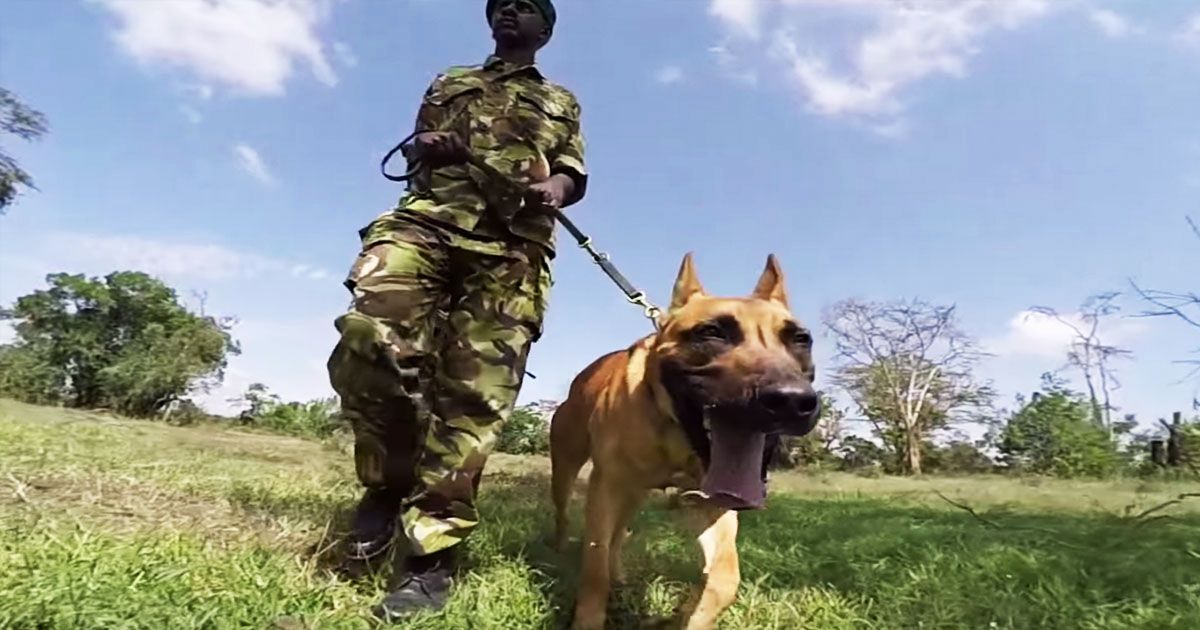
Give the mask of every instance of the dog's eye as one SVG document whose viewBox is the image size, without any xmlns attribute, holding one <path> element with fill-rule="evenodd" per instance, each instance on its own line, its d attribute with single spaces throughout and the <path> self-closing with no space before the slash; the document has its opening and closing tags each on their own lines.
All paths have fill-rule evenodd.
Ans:
<svg viewBox="0 0 1200 630">
<path fill-rule="evenodd" d="M 786 338 L 791 344 L 811 346 L 814 340 L 808 331 L 801 329 L 796 329 L 785 332 Z"/>
<path fill-rule="evenodd" d="M 703 324 L 691 330 L 692 337 L 698 340 L 726 340 L 727 336 L 725 330 L 718 324 Z"/>
</svg>

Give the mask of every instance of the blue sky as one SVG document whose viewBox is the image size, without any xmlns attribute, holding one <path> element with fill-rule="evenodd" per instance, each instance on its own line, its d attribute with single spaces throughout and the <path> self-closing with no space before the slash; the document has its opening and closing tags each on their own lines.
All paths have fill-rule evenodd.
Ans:
<svg viewBox="0 0 1200 630">
<path fill-rule="evenodd" d="M 1200 10 L 1195 1 L 957 0 L 898 3 L 887 0 L 560 0 L 560 26 L 541 60 L 546 74 L 576 92 L 582 105 L 592 179 L 588 198 L 570 212 L 636 284 L 664 303 L 683 253 L 694 250 L 701 278 L 712 293 L 746 294 L 772 251 L 782 259 L 796 315 L 816 327 L 822 308 L 839 299 L 918 296 L 959 305 L 963 326 L 998 354 L 980 369 L 1010 398 L 1036 388 L 1040 372 L 1060 366 L 1069 334 L 1049 321 L 1021 317 L 1032 304 L 1072 311 L 1090 292 L 1127 288 L 1129 277 L 1162 289 L 1194 286 L 1200 250 L 1183 217 L 1200 214 Z M 49 116 L 52 133 L 38 144 L 10 146 L 40 185 L 0 220 L 0 303 L 38 287 L 47 272 L 138 268 L 157 274 L 213 313 L 236 315 L 244 354 L 232 361 L 226 385 L 206 399 L 216 410 L 252 381 L 263 381 L 288 399 L 330 394 L 323 365 L 335 339 L 331 321 L 348 305 L 341 279 L 357 251 L 356 230 L 392 204 L 401 191 L 376 172 L 380 154 L 410 130 L 419 97 L 433 75 L 449 64 L 478 63 L 491 51 L 481 1 L 61 0 L 11 3 L 0 26 L 0 82 Z M 523 399 L 562 398 L 573 375 L 592 359 L 649 331 L 646 322 L 562 232 L 546 335 L 534 349 Z M 1117 404 L 1146 421 L 1189 406 L 1196 387 L 1179 361 L 1200 343 L 1198 332 L 1174 321 L 1130 318 L 1111 323 L 1104 337 L 1133 349 L 1137 357 L 1121 365 Z M 821 365 L 828 366 L 830 341 L 818 338 Z M 1131 315 L 1142 307 L 1130 298 L 1122 303 Z"/>
</svg>

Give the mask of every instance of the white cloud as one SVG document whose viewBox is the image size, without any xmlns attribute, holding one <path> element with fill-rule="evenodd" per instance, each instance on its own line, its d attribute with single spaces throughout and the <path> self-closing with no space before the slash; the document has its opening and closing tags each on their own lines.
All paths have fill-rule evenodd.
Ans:
<svg viewBox="0 0 1200 630">
<path fill-rule="evenodd" d="M 654 77 L 655 81 L 664 85 L 669 85 L 681 82 L 685 77 L 683 70 L 679 66 L 673 65 L 667 65 L 655 72 Z"/>
<path fill-rule="evenodd" d="M 291 268 L 290 273 L 293 277 L 302 278 L 306 278 L 316 280 L 322 280 L 330 277 L 329 273 L 326 269 L 316 268 L 306 264 L 298 264 Z"/>
<path fill-rule="evenodd" d="M 349 45 L 343 42 L 335 42 L 332 47 L 335 54 L 339 61 L 345 66 L 349 68 L 357 67 L 359 62 L 357 57 L 353 52 Z"/>
<path fill-rule="evenodd" d="M 721 44 L 710 47 L 709 49 L 722 73 L 730 79 L 749 86 L 756 86 L 758 81 L 757 71 L 731 51 L 727 45 Z"/>
<path fill-rule="evenodd" d="M 1068 3 L 1049 0 L 946 0 L 939 2 L 897 2 L 893 0 L 710 0 L 709 12 L 727 27 L 729 40 L 717 48 L 718 64 L 746 56 L 755 57 L 755 64 L 776 73 L 781 70 L 804 99 L 809 110 L 819 115 L 865 120 L 875 129 L 893 129 L 904 108 L 903 95 L 912 85 L 935 76 L 966 77 L 971 57 L 979 53 L 984 37 L 996 31 L 1017 29 Z"/>
<path fill-rule="evenodd" d="M 1186 21 L 1183 27 L 1176 33 L 1175 38 L 1179 43 L 1187 46 L 1200 48 L 1200 11 Z"/>
<path fill-rule="evenodd" d="M 759 0 L 711 0 L 709 8 L 709 14 L 716 17 L 733 29 L 745 36 L 752 38 L 758 38 L 760 25 L 759 25 L 763 2 Z"/>
<path fill-rule="evenodd" d="M 181 91 L 192 96 L 197 99 L 202 101 L 206 101 L 212 98 L 214 91 L 212 86 L 204 84 L 183 84 L 179 86 Z"/>
<path fill-rule="evenodd" d="M 1111 38 L 1123 38 L 1135 33 L 1136 29 L 1127 18 L 1113 11 L 1105 9 L 1094 9 L 1088 15 L 1088 19 L 1093 25 L 1105 35 Z"/>
<path fill-rule="evenodd" d="M 192 124 L 199 124 L 203 119 L 201 114 L 195 109 L 189 106 L 185 105 L 180 107 L 180 111 L 188 122 Z"/>
<path fill-rule="evenodd" d="M 270 185 L 274 183 L 274 179 L 265 164 L 259 153 L 253 148 L 245 144 L 238 144 L 233 147 L 234 153 L 238 163 L 247 173 L 262 183 Z"/>
<path fill-rule="evenodd" d="M 237 92 L 252 96 L 280 95 L 298 65 L 307 65 L 315 78 L 327 86 L 336 85 L 337 78 L 327 58 L 316 28 L 328 18 L 330 1 L 323 0 L 93 0 L 117 17 L 118 24 L 114 37 L 120 48 L 144 66 L 160 65 L 183 70 L 202 82 L 220 84 Z"/>
<path fill-rule="evenodd" d="M 116 269 L 141 271 L 157 276 L 215 281 L 254 277 L 266 274 L 285 274 L 295 278 L 319 280 L 330 277 L 329 272 L 320 268 L 238 251 L 218 244 L 204 244 L 152 239 L 138 236 L 106 235 L 79 233 L 60 233 L 51 237 L 57 266 L 107 272 Z"/>
<path fill-rule="evenodd" d="M 987 350 L 1003 357 L 1031 357 L 1064 360 L 1067 352 L 1077 337 L 1071 325 L 1086 331 L 1088 327 L 1079 313 L 1061 315 L 1070 325 L 1047 315 L 1031 311 L 1021 311 L 1009 320 L 1006 333 L 1001 336 L 983 340 L 983 344 Z M 1105 344 L 1121 346 L 1128 343 L 1146 331 L 1144 324 L 1126 319 L 1115 318 L 1100 325 L 1097 335 Z"/>
</svg>

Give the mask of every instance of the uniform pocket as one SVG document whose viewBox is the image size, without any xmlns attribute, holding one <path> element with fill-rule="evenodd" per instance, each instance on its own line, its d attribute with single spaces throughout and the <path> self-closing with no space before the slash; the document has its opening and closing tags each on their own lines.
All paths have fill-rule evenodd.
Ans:
<svg viewBox="0 0 1200 630">
<path fill-rule="evenodd" d="M 550 295 L 553 284 L 552 270 L 549 258 L 545 256 L 541 256 L 535 265 L 531 265 L 530 292 L 530 297 L 532 301 L 535 321 L 531 322 L 532 342 L 538 341 L 544 332 L 544 324 L 549 302 Z"/>
<path fill-rule="evenodd" d="M 462 118 L 472 102 L 483 92 L 481 87 L 472 83 L 458 82 L 446 82 L 439 85 L 427 93 L 424 98 L 425 105 L 441 111 L 435 118 L 445 122 L 440 129 L 431 129 L 427 131 L 455 131 L 461 134 L 469 132 L 469 126 Z"/>
<path fill-rule="evenodd" d="M 513 111 L 514 127 L 521 139 L 532 144 L 550 160 L 569 136 L 574 124 L 567 110 L 553 100 L 544 100 L 522 93 L 517 96 L 516 103 Z"/>
</svg>

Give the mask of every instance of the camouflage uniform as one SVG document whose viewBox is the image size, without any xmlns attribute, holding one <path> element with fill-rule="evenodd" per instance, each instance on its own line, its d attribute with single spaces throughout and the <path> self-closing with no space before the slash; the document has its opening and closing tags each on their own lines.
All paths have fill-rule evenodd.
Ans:
<svg viewBox="0 0 1200 630">
<path fill-rule="evenodd" d="M 512 184 L 523 186 L 560 172 L 577 182 L 572 203 L 582 196 L 586 185 L 579 105 L 571 92 L 546 80 L 534 66 L 516 66 L 492 56 L 480 67 L 454 67 L 437 76 L 425 94 L 416 122 L 419 131 L 455 131 L 504 181 L 468 163 L 421 172 L 395 207 L 360 231 L 363 248 L 345 283 L 353 295 L 352 308 L 335 322 L 341 337 L 328 363 L 331 382 L 354 429 L 356 473 L 365 487 L 413 489 L 401 519 L 417 556 L 449 548 L 465 537 L 479 521 L 474 502 L 483 465 L 515 403 L 531 344 L 539 338 L 551 281 L 555 220 L 551 214 L 523 208 Z"/>
</svg>

